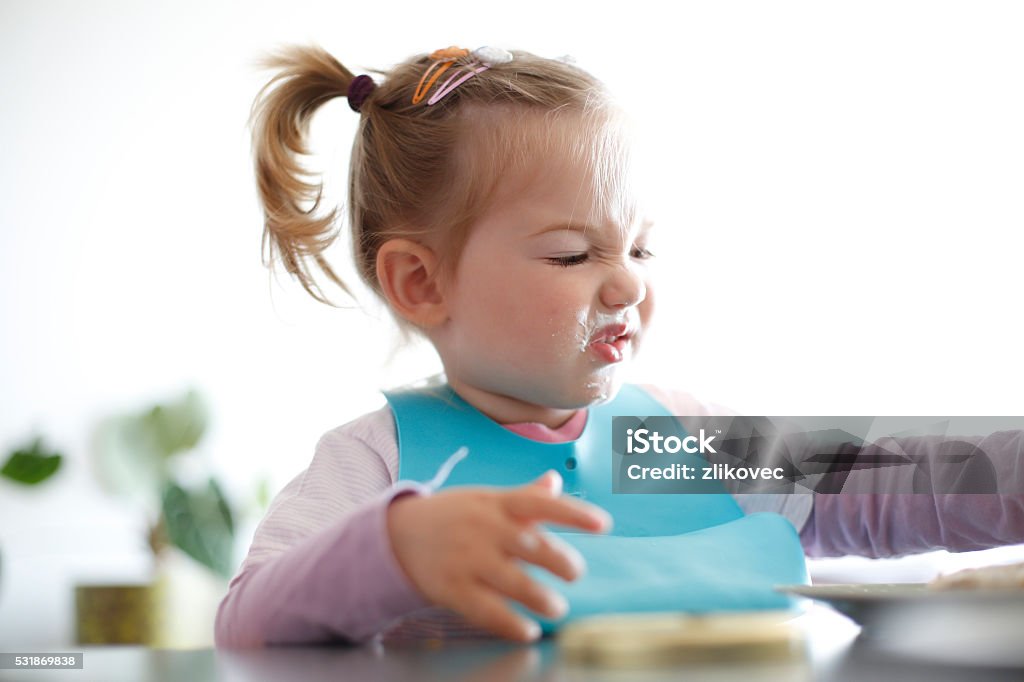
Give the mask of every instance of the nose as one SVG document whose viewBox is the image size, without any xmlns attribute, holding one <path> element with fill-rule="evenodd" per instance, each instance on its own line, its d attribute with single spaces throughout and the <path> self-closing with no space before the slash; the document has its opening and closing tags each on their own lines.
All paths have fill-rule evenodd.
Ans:
<svg viewBox="0 0 1024 682">
<path fill-rule="evenodd" d="M 601 286 L 600 296 L 602 304 L 611 309 L 625 308 L 635 306 L 642 302 L 647 297 L 647 289 L 645 281 L 638 267 L 630 263 L 622 263 L 615 266 Z"/>
</svg>

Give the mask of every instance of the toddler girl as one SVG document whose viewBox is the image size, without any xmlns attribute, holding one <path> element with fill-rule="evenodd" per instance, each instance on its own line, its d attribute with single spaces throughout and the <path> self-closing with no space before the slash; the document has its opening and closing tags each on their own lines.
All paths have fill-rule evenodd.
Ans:
<svg viewBox="0 0 1024 682">
<path fill-rule="evenodd" d="M 292 49 L 272 60 L 278 71 L 253 108 L 256 169 L 265 215 L 264 242 L 315 299 L 329 302 L 315 274 L 349 291 L 321 254 L 333 239 L 334 214 L 314 216 L 320 188 L 307 182 L 298 161 L 309 119 L 323 102 L 343 96 L 361 119 L 351 158 L 348 211 L 358 275 L 386 302 L 401 327 L 427 337 L 445 367 L 442 381 L 420 390 L 387 395 L 390 404 L 323 435 L 312 463 L 275 498 L 217 614 L 216 636 L 219 647 L 364 640 L 380 634 L 397 637 L 491 633 L 528 642 L 541 633 L 529 611 L 556 622 L 569 606 L 547 575 L 570 582 L 621 561 L 626 581 L 637 544 L 610 546 L 595 541 L 612 528 L 622 542 L 713 528 L 745 528 L 742 542 L 717 537 L 706 555 L 685 561 L 712 561 L 736 544 L 755 552 L 779 552 L 791 581 L 803 579 L 803 553 L 889 555 L 939 547 L 971 549 L 1024 540 L 1022 501 L 982 495 L 970 503 L 933 496 L 689 495 L 611 496 L 594 483 L 590 458 L 612 414 L 701 415 L 713 410 L 685 393 L 622 384 L 622 368 L 637 351 L 652 319 L 654 295 L 647 267 L 650 224 L 629 187 L 630 156 L 620 113 L 598 81 L 575 65 L 520 52 L 448 48 L 401 62 L 378 83 L 365 74 L 356 76 L 320 48 Z M 543 523 L 569 527 L 576 534 L 561 536 L 540 529 Z"/>
</svg>

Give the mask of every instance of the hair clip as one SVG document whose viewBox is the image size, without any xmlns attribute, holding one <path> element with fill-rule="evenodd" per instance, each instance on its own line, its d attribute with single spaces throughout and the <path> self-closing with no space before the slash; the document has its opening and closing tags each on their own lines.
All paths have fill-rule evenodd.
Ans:
<svg viewBox="0 0 1024 682">
<path fill-rule="evenodd" d="M 494 66 L 513 61 L 512 53 L 504 49 L 485 46 L 471 52 L 461 48 L 453 47 L 437 50 L 429 56 L 435 61 L 423 75 L 413 96 L 413 104 L 422 100 L 441 75 L 460 59 L 472 55 L 473 61 L 463 64 L 440 85 L 437 90 L 427 101 L 428 106 L 434 105 L 471 78 Z"/>
<path fill-rule="evenodd" d="M 468 65 L 463 66 L 461 70 L 451 75 L 449 78 L 427 102 L 428 106 L 435 104 L 462 84 L 474 76 L 490 68 L 490 66 L 480 64 L 475 62 Z M 453 83 L 452 81 L 458 77 L 461 72 L 462 76 Z"/>
<path fill-rule="evenodd" d="M 437 50 L 430 54 L 430 58 L 434 61 L 420 79 L 412 98 L 413 105 L 419 103 L 434 84 L 440 77 L 457 60 L 470 54 L 468 50 L 454 46 Z"/>
<path fill-rule="evenodd" d="M 452 61 L 469 55 L 469 50 L 455 46 L 450 46 L 450 47 L 439 49 L 431 53 L 430 58 L 436 60 L 450 60 Z"/>
<path fill-rule="evenodd" d="M 473 51 L 473 56 L 482 63 L 488 66 L 493 66 L 506 63 L 511 62 L 514 58 L 511 52 L 503 49 L 488 46 L 484 46 Z"/>
</svg>

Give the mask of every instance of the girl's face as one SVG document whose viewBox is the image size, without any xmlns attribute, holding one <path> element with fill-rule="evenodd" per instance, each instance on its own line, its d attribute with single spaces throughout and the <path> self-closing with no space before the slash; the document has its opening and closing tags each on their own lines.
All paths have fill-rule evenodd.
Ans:
<svg viewBox="0 0 1024 682">
<path fill-rule="evenodd" d="M 583 166 L 567 163 L 537 165 L 543 172 L 505 180 L 489 210 L 470 232 L 453 278 L 445 285 L 448 319 L 431 334 L 444 364 L 449 383 L 468 401 L 499 422 L 534 421 L 557 427 L 577 408 L 612 399 L 621 385 L 621 370 L 636 352 L 653 312 L 653 294 L 647 266 L 648 225 L 618 223 L 599 199 L 593 177 Z"/>
</svg>

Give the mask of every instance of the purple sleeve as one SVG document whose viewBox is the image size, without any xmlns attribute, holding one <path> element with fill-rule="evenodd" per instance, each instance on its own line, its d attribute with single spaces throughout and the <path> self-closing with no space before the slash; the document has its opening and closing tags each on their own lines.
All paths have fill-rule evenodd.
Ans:
<svg viewBox="0 0 1024 682">
<path fill-rule="evenodd" d="M 875 558 L 890 557 L 941 549 L 957 552 L 977 550 L 1024 542 L 1024 461 L 1020 455 L 1024 442 L 1024 431 L 1003 431 L 985 437 L 984 449 L 989 454 L 1000 489 L 1011 494 L 915 494 L 890 492 L 913 490 L 913 471 L 906 467 L 876 468 L 851 491 L 845 486 L 840 494 L 815 494 L 812 513 L 799 536 L 808 555 L 818 557 L 857 555 Z M 933 457 L 943 443 L 940 437 L 899 438 L 900 447 L 915 457 Z M 962 440 L 978 443 L 982 438 L 974 437 Z M 877 491 L 872 493 L 856 492 L 857 489 Z"/>
<path fill-rule="evenodd" d="M 234 578 L 218 610 L 215 628 L 216 646 L 221 647 L 258 647 L 270 644 L 314 643 L 333 641 L 362 642 L 381 632 L 400 618 L 427 605 L 405 576 L 391 550 L 387 530 L 387 508 L 401 494 L 427 492 L 421 485 L 403 483 L 392 487 L 351 514 L 278 555 L 244 571 Z"/>
</svg>

